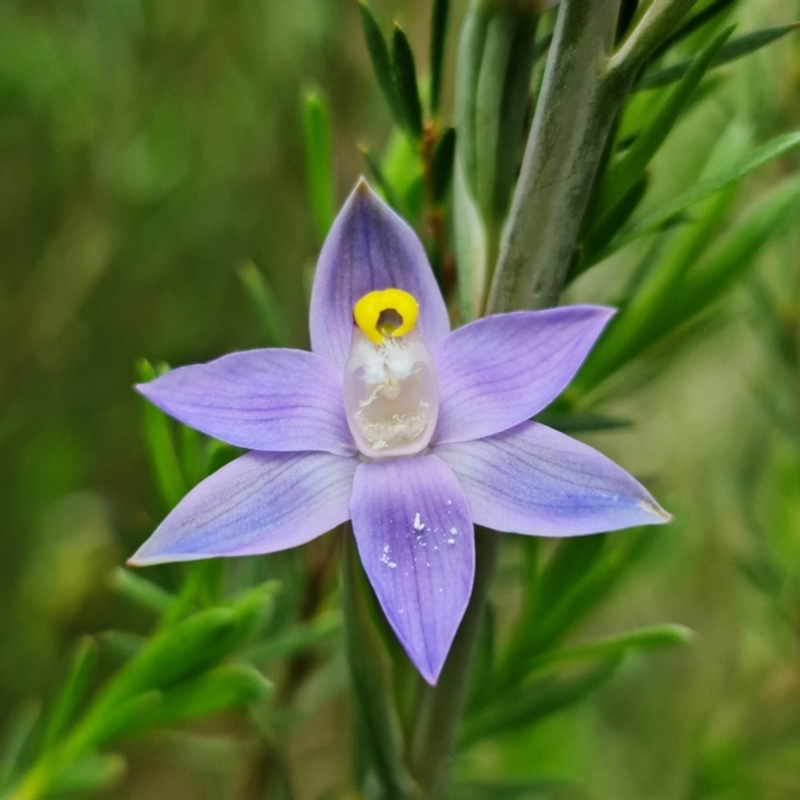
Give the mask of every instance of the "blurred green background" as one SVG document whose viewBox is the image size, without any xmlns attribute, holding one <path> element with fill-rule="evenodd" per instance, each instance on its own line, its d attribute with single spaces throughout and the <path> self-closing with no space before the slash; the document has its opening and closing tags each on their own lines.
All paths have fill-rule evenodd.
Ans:
<svg viewBox="0 0 800 800">
<path fill-rule="evenodd" d="M 143 624 L 134 611 L 107 589 L 107 574 L 136 548 L 163 513 L 146 465 L 139 400 L 131 388 L 137 357 L 186 364 L 264 343 L 237 271 L 249 260 L 263 270 L 279 297 L 293 346 L 306 346 L 306 275 L 319 247 L 309 209 L 303 160 L 301 94 L 309 81 L 319 85 L 331 104 L 340 200 L 364 169 L 358 142 L 383 147 L 390 121 L 370 71 L 355 1 L 335 0 L 4 0 L 0 5 L 0 342 L 0 728 L 31 698 L 48 696 L 69 645 L 80 632 Z M 800 602 L 788 589 L 800 567 L 800 361 L 800 272 L 800 223 L 764 251 L 745 285 L 646 387 L 602 408 L 635 421 L 625 432 L 598 434 L 588 440 L 645 480 L 676 517 L 639 567 L 580 632 L 586 637 L 664 621 L 686 624 L 699 632 L 694 646 L 637 661 L 592 700 L 533 729 L 480 745 L 461 768 L 473 775 L 540 776 L 577 783 L 588 798 L 790 798 L 800 796 Z M 648 206 L 691 183 L 726 125 L 734 118 L 758 141 L 800 126 L 800 37 L 794 34 L 725 70 L 724 88 L 685 117 L 658 158 Z M 237 721 L 209 722 L 201 758 L 191 732 L 164 734 L 130 744 L 132 772 L 117 794 L 121 798 L 248 797 L 248 748 L 236 748 Z M 293 737 L 293 779 L 300 800 L 326 788 L 336 798 L 348 777 L 346 711 L 340 700 L 325 704 Z M 603 264 L 571 288 L 570 299 L 605 301 L 646 248 L 642 244 Z M 401 19 L 425 69 L 428 1 L 373 2 L 379 20 Z M 796 0 L 743 0 L 737 13 L 743 30 L 800 18 Z M 792 166 L 784 160 L 749 178 L 736 199 L 741 208 Z M 456 2 L 446 80 L 451 81 L 457 27 L 467 3 Z M 513 564 L 515 540 L 505 550 Z"/>
</svg>

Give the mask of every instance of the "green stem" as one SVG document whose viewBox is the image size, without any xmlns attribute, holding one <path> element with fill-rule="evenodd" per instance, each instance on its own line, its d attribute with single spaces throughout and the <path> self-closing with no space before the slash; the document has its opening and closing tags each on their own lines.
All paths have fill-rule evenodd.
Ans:
<svg viewBox="0 0 800 800">
<path fill-rule="evenodd" d="M 644 63 L 666 39 L 697 0 L 664 0 L 651 3 L 640 19 L 631 29 L 617 51 L 609 61 L 608 66 L 609 72 L 623 71 L 633 78 Z"/>
<path fill-rule="evenodd" d="M 611 127 L 632 80 L 609 80 L 605 67 L 613 48 L 620 0 L 563 0 L 534 117 L 490 295 L 490 308 L 495 311 L 528 308 L 541 308 L 553 305 L 559 297 L 572 256 L 594 179 Z"/>
<path fill-rule="evenodd" d="M 392 665 L 379 630 L 379 612 L 363 572 L 351 526 L 345 525 L 343 534 L 342 584 L 345 627 L 345 643 L 353 687 L 355 711 L 364 732 L 363 743 L 387 800 L 409 800 L 417 794 L 404 763 L 404 746 L 402 730 L 393 701 L 392 678 Z"/>
<path fill-rule="evenodd" d="M 434 687 L 425 685 L 422 689 L 415 728 L 411 744 L 411 767 L 425 800 L 439 800 L 445 797 L 449 775 L 455 751 L 459 726 L 466 702 L 470 676 L 480 629 L 499 550 L 501 535 L 476 526 L 476 574 L 470 601 L 439 679 L 438 685 Z"/>
</svg>

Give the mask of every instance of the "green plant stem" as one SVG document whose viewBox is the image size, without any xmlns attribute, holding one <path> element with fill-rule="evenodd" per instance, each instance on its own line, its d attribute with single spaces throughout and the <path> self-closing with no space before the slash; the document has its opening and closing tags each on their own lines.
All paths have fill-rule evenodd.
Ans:
<svg viewBox="0 0 800 800">
<path fill-rule="evenodd" d="M 620 0 L 563 0 L 561 6 L 540 95 L 525 151 L 520 177 L 515 190 L 499 261 L 490 292 L 489 308 L 494 311 L 545 307 L 553 304 L 559 296 L 573 252 L 596 171 L 613 121 L 630 84 L 607 80 L 605 66 L 613 47 Z"/>
<path fill-rule="evenodd" d="M 436 687 L 424 686 L 418 707 L 418 714 L 411 742 L 411 769 L 425 800 L 435 800 L 446 797 L 447 784 L 456 746 L 458 730 L 465 706 L 471 671 L 487 599 L 495 569 L 501 538 L 501 534 L 476 526 L 476 573 L 471 598 Z"/>
<path fill-rule="evenodd" d="M 377 609 L 363 571 L 350 524 L 343 526 L 342 587 L 345 627 L 345 643 L 353 687 L 355 712 L 365 735 L 363 745 L 368 752 L 386 800 L 410 800 L 416 796 L 416 788 L 406 769 L 402 730 L 392 699 L 391 680 L 392 664 L 381 637 L 378 614 L 382 613 Z"/>
<path fill-rule="evenodd" d="M 538 102 L 508 220 L 490 296 L 490 308 L 506 310 L 547 307 L 557 301 L 572 259 L 591 190 L 611 128 L 639 70 L 661 41 L 667 37 L 696 0 L 660 0 L 651 4 L 615 53 L 613 49 L 620 0 L 563 0 Z"/>
<path fill-rule="evenodd" d="M 689 10 L 696 4 L 697 0 L 660 0 L 651 3 L 638 22 L 630 31 L 608 64 L 610 72 L 623 72 L 633 79 L 640 67 L 662 44 Z"/>
</svg>

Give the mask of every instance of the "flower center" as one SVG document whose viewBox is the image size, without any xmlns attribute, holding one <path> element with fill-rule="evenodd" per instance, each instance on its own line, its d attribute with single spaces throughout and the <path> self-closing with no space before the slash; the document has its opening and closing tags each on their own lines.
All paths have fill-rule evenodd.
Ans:
<svg viewBox="0 0 800 800">
<path fill-rule="evenodd" d="M 355 325 L 350 352 L 345 366 L 344 385 L 345 409 L 349 426 L 359 449 L 364 455 L 375 458 L 415 454 L 428 445 L 437 421 L 439 408 L 438 385 L 432 358 L 416 327 L 419 308 L 416 299 L 408 293 L 398 289 L 369 292 L 355 304 L 353 313 Z"/>
</svg>

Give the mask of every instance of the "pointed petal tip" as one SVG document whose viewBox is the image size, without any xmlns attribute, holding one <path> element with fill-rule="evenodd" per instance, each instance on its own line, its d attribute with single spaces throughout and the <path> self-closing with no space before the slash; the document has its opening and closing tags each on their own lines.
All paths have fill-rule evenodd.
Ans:
<svg viewBox="0 0 800 800">
<path fill-rule="evenodd" d="M 665 524 L 674 520 L 674 516 L 661 507 L 655 500 L 645 499 L 638 503 L 639 507 L 655 517 L 655 518 L 652 524 Z"/>
<path fill-rule="evenodd" d="M 354 191 L 355 192 L 363 195 L 371 193 L 371 188 L 368 183 L 365 177 L 363 175 L 358 178 Z"/>
<path fill-rule="evenodd" d="M 617 314 L 619 309 L 615 307 L 609 306 L 597 306 L 605 312 L 607 319 L 610 319 Z"/>
<path fill-rule="evenodd" d="M 588 304 L 580 306 L 573 306 L 576 308 L 582 308 L 591 312 L 592 316 L 602 321 L 604 325 L 608 323 L 608 321 L 618 313 L 618 308 L 611 306 L 592 304 Z M 562 308 L 569 308 L 570 306 L 559 307 Z"/>
<path fill-rule="evenodd" d="M 148 556 L 146 549 L 146 542 L 134 555 L 126 561 L 126 566 L 132 568 L 140 568 L 154 566 L 167 563 L 173 563 L 191 561 L 210 558 L 213 556 L 203 554 L 181 553 L 174 554 L 166 553 L 157 553 Z"/>
<path fill-rule="evenodd" d="M 438 669 L 433 670 L 429 668 L 422 668 L 419 664 L 414 664 L 422 677 L 429 685 L 433 687 L 437 686 L 438 682 L 443 666 L 443 664 L 439 665 Z"/>
<path fill-rule="evenodd" d="M 131 568 L 137 569 L 156 565 L 161 563 L 165 563 L 171 560 L 168 556 L 162 558 L 150 556 L 143 552 L 145 549 L 146 543 L 141 547 L 126 561 L 125 566 Z"/>
</svg>

